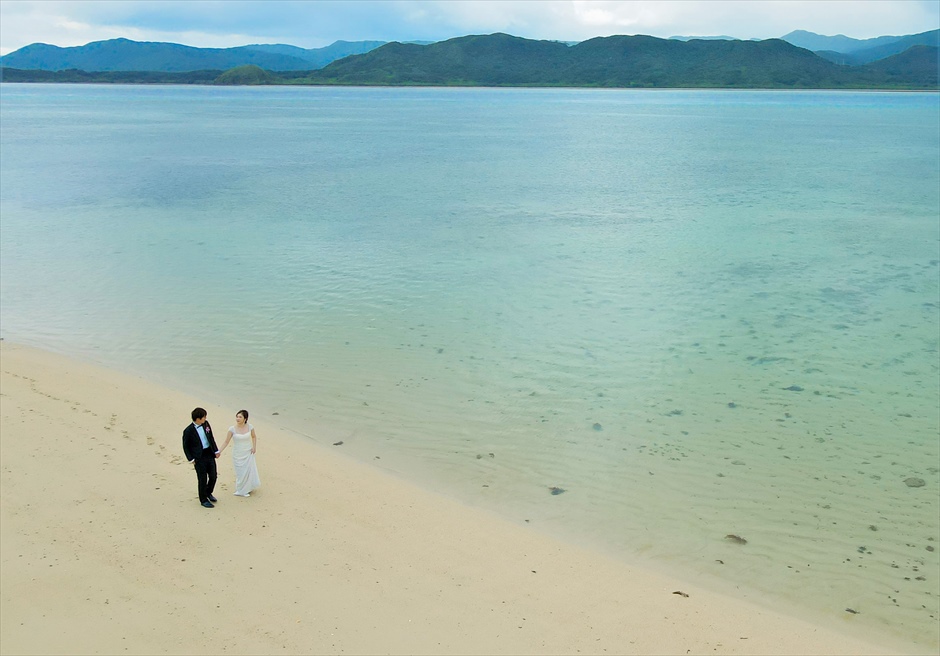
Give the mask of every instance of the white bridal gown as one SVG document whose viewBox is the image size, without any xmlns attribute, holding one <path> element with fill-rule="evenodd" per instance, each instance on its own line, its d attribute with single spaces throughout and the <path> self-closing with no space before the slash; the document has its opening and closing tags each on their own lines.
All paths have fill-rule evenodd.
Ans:
<svg viewBox="0 0 940 656">
<path fill-rule="evenodd" d="M 260 481 L 255 458 L 255 454 L 251 453 L 252 444 L 251 435 L 252 426 L 247 424 L 248 431 L 243 434 L 237 433 L 234 426 L 229 429 L 233 435 L 233 443 L 232 454 L 236 483 L 235 495 L 248 497 L 250 492 L 260 486 Z"/>
</svg>

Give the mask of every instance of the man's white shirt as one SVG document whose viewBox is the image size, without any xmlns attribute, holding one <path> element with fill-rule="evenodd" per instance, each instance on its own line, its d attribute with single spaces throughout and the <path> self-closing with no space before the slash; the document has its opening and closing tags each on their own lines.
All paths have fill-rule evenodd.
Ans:
<svg viewBox="0 0 940 656">
<path fill-rule="evenodd" d="M 204 427 L 201 425 L 194 424 L 201 441 L 203 449 L 207 449 L 211 447 L 206 436 Z"/>
</svg>

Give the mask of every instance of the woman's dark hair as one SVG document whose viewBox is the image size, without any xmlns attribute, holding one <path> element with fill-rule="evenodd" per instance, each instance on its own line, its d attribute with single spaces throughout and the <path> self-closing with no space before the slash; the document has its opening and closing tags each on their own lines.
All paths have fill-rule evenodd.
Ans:
<svg viewBox="0 0 940 656">
<path fill-rule="evenodd" d="M 249 415 L 248 411 L 243 409 L 244 410 L 237 411 L 239 412 L 235 414 L 241 414 L 247 422 Z"/>
<path fill-rule="evenodd" d="M 192 420 L 194 421 L 200 418 L 203 418 L 207 416 L 207 413 L 205 409 L 198 407 L 191 412 Z"/>
</svg>

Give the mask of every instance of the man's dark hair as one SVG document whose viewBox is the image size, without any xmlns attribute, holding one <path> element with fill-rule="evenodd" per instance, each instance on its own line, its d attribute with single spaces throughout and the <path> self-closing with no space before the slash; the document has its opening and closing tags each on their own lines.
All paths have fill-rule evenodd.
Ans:
<svg viewBox="0 0 940 656">
<path fill-rule="evenodd" d="M 193 410 L 191 414 L 192 416 L 192 420 L 195 421 L 198 419 L 203 418 L 207 416 L 207 411 L 200 407 L 198 407 Z"/>
</svg>

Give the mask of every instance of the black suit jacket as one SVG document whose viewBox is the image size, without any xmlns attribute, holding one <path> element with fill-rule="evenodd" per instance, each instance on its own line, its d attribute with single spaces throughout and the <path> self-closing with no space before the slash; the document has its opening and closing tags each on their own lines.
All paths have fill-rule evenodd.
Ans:
<svg viewBox="0 0 940 656">
<path fill-rule="evenodd" d="M 194 424 L 190 423 L 184 430 L 182 436 L 182 441 L 184 453 L 188 461 L 192 461 L 202 456 L 203 449 L 201 440 Z M 205 431 L 206 436 L 213 454 L 218 451 L 209 422 L 207 421 L 202 424 Z"/>
</svg>

